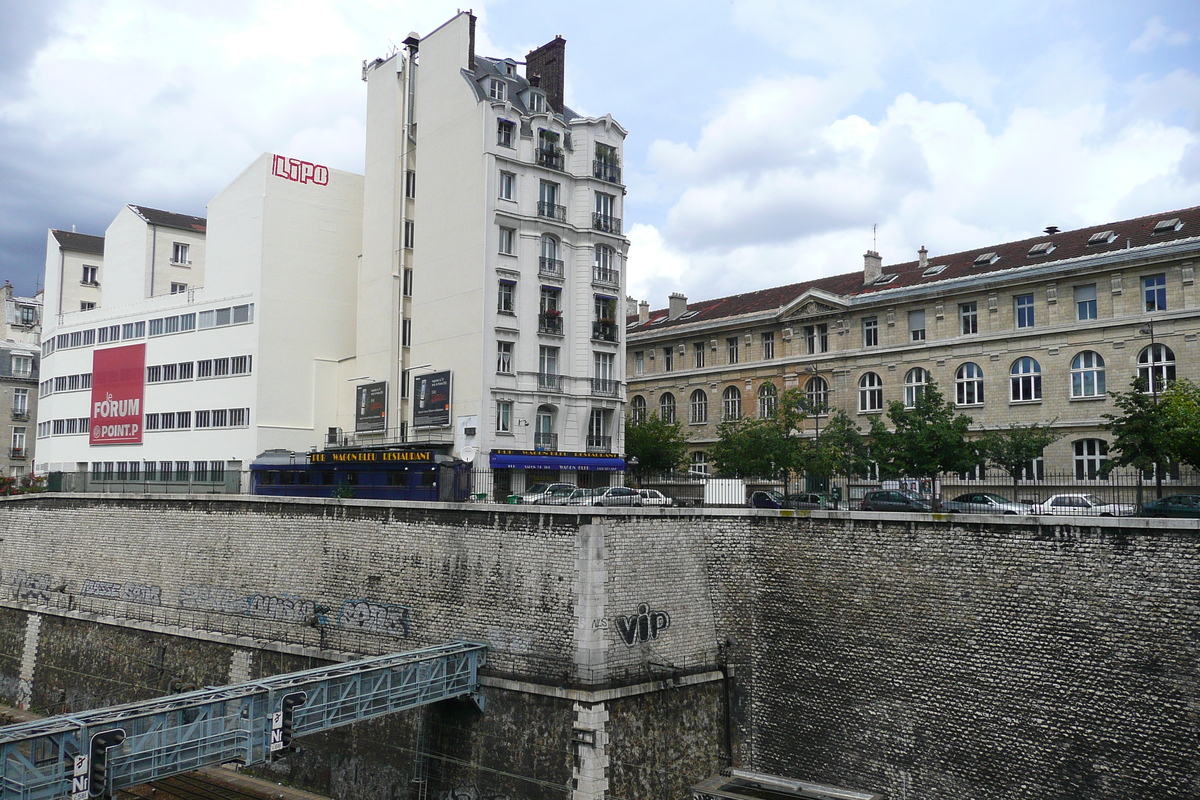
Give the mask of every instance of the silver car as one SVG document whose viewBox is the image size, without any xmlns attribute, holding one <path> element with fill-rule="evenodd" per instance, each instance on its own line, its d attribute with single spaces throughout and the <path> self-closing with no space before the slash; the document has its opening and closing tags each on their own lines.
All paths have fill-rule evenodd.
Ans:
<svg viewBox="0 0 1200 800">
<path fill-rule="evenodd" d="M 643 504 L 642 497 L 637 490 L 622 486 L 612 486 L 594 490 L 591 505 L 600 506 L 639 506 Z"/>
<path fill-rule="evenodd" d="M 1033 505 L 1012 501 L 998 494 L 977 492 L 960 495 L 951 500 L 943 501 L 942 510 L 947 512 L 1010 515 L 1027 515 L 1033 513 Z"/>
<path fill-rule="evenodd" d="M 1138 508 L 1130 504 L 1108 503 L 1095 495 L 1084 493 L 1071 494 L 1057 494 L 1052 496 L 1043 503 L 1035 507 L 1034 514 L 1101 516 L 1134 516 Z"/>
</svg>

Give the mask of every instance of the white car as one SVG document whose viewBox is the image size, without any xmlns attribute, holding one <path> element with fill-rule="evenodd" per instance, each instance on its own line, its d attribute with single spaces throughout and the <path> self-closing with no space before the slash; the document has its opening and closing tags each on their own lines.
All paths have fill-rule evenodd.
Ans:
<svg viewBox="0 0 1200 800">
<path fill-rule="evenodd" d="M 642 499 L 642 506 L 674 506 L 675 502 L 673 498 L 665 495 L 660 491 L 655 489 L 639 489 L 638 492 Z"/>
<path fill-rule="evenodd" d="M 1095 495 L 1084 493 L 1075 494 L 1055 494 L 1041 504 L 1033 507 L 1033 514 L 1097 516 L 1134 516 L 1138 510 L 1131 504 L 1107 503 Z"/>
<path fill-rule="evenodd" d="M 563 483 L 539 483 L 531 486 L 523 493 L 518 496 L 520 504 L 564 504 L 567 497 L 576 489 L 575 485 Z"/>
</svg>

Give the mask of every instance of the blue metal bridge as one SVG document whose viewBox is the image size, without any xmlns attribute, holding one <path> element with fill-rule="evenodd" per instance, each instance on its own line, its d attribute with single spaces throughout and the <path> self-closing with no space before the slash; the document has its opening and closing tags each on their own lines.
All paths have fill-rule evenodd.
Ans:
<svg viewBox="0 0 1200 800">
<path fill-rule="evenodd" d="M 208 766 L 231 762 L 262 764 L 288 750 L 292 738 L 452 698 L 475 695 L 478 668 L 486 662 L 486 645 L 475 643 L 455 643 L 283 675 L 233 686 L 219 687 L 0 728 L 0 800 L 53 800 L 66 797 L 76 800 L 107 796 L 119 789 Z"/>
</svg>

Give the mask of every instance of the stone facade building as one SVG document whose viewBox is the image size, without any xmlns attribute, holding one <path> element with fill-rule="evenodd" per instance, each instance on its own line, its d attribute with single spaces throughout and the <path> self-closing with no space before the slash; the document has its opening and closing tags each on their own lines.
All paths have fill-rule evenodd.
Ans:
<svg viewBox="0 0 1200 800">
<path fill-rule="evenodd" d="M 1152 381 L 1156 390 L 1174 378 L 1200 379 L 1200 366 L 1193 357 L 1200 325 L 1200 294 L 1195 283 L 1195 263 L 1200 252 L 1200 206 L 1066 232 L 1051 227 L 1041 236 L 940 256 L 920 249 L 918 260 L 885 266 L 879 253 L 867 252 L 862 271 L 689 304 L 682 295 L 672 295 L 668 308 L 652 312 L 644 302 L 627 322 L 630 417 L 653 412 L 682 422 L 691 439 L 694 471 L 708 471 L 707 452 L 723 419 L 770 415 L 782 391 L 800 387 L 812 398 L 847 412 L 863 430 L 895 400 L 911 404 L 922 388 L 934 382 L 979 431 L 1035 422 L 1051 425 L 1061 436 L 1030 469 L 1033 478 L 1051 471 L 1089 480 L 1107 457 L 1109 441 L 1103 414 L 1115 412 L 1108 391 L 1126 391 L 1138 374 Z"/>
<path fill-rule="evenodd" d="M 38 350 L 42 318 L 42 292 L 33 297 L 15 297 L 12 284 L 6 282 L 0 289 L 0 299 L 3 303 L 4 315 L 0 332 L 0 422 L 8 428 L 4 447 L 0 451 L 0 474 L 7 476 L 21 476 L 30 474 L 34 456 L 34 423 L 37 413 L 37 390 L 40 360 Z"/>
</svg>

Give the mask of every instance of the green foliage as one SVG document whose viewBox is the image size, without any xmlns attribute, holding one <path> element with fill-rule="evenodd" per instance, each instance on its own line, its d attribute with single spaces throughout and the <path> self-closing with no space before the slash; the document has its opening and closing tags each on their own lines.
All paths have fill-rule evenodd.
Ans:
<svg viewBox="0 0 1200 800">
<path fill-rule="evenodd" d="M 1160 412 L 1154 396 L 1149 393 L 1146 381 L 1141 376 L 1132 382 L 1130 392 L 1109 392 L 1114 404 L 1122 413 L 1118 415 L 1105 414 L 1104 418 L 1109 421 L 1107 427 L 1113 435 L 1113 440 L 1110 444 L 1108 459 L 1102 468 L 1102 474 L 1106 475 L 1117 467 L 1130 466 L 1146 471 L 1157 466 L 1160 470 L 1167 464 L 1175 450 L 1171 423 L 1167 415 Z"/>
<path fill-rule="evenodd" d="M 644 419 L 627 422 L 625 432 L 625 447 L 627 456 L 638 458 L 637 466 L 631 466 L 630 470 L 638 481 L 645 475 L 670 472 L 678 468 L 684 463 L 687 452 L 687 437 L 680 422 L 665 422 L 654 412 Z"/>
<path fill-rule="evenodd" d="M 996 430 L 985 433 L 979 442 L 979 454 L 989 464 L 1004 470 L 1012 479 L 1015 486 L 1024 468 L 1035 459 L 1042 456 L 1044 449 L 1058 439 L 1059 435 L 1053 432 L 1048 425 L 1034 424 L 1024 426 L 1015 424 L 1006 429 Z"/>
<path fill-rule="evenodd" d="M 1159 410 L 1164 422 L 1170 430 L 1171 454 L 1178 462 L 1200 469 L 1200 387 L 1188 380 L 1179 380 L 1172 383 L 1159 397 Z"/>
<path fill-rule="evenodd" d="M 0 476 L 0 495 L 9 495 L 44 492 L 46 491 L 46 478 L 42 476 L 27 475 L 23 476 Z"/>
<path fill-rule="evenodd" d="M 825 477 L 862 474 L 866 471 L 870 461 L 867 443 L 857 426 L 844 410 L 838 410 L 827 421 L 815 439 L 805 440 L 799 456 L 803 471 L 814 477 Z"/>
<path fill-rule="evenodd" d="M 718 428 L 719 440 L 708 450 L 721 474 L 732 477 L 757 477 L 782 479 L 796 467 L 798 451 L 797 442 L 779 425 L 778 417 L 771 419 L 751 419 L 743 418 L 721 423 Z"/>
<path fill-rule="evenodd" d="M 914 407 L 910 409 L 897 400 L 889 404 L 888 417 L 894 429 L 889 430 L 878 417 L 872 419 L 870 434 L 871 454 L 885 477 L 933 477 L 941 473 L 968 471 L 980 461 L 976 445 L 966 439 L 972 418 L 957 413 L 934 384 L 930 383 L 918 397 Z"/>
</svg>

